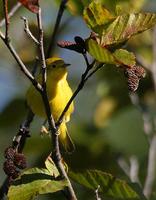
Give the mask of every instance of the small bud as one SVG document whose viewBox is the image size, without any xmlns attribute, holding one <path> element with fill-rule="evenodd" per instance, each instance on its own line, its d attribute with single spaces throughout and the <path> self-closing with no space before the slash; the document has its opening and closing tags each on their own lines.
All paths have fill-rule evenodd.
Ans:
<svg viewBox="0 0 156 200">
<path fill-rule="evenodd" d="M 26 168 L 27 164 L 26 163 L 26 156 L 25 158 L 24 154 L 20 153 L 16 153 L 15 155 L 14 162 L 15 166 L 19 168 L 19 169 L 23 169 Z"/>
<path fill-rule="evenodd" d="M 6 160 L 3 165 L 4 172 L 9 176 L 12 176 L 15 172 L 16 174 L 16 166 L 15 166 L 13 161 L 11 160 Z"/>
<path fill-rule="evenodd" d="M 11 146 L 7 148 L 6 149 L 4 153 L 5 158 L 8 159 L 14 160 L 15 152 L 15 151 Z"/>
<path fill-rule="evenodd" d="M 59 41 L 57 44 L 59 47 L 64 48 L 75 51 L 82 54 L 86 53 L 85 41 L 80 37 L 78 36 L 75 37 L 75 42 L 65 41 Z"/>
</svg>

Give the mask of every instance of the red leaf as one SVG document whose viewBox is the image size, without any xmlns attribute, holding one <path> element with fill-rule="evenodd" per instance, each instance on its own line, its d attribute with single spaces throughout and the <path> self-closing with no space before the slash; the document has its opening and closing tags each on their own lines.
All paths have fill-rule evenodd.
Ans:
<svg viewBox="0 0 156 200">
<path fill-rule="evenodd" d="M 34 13 L 38 13 L 39 11 L 39 9 L 38 0 L 18 0 L 20 3 L 32 12 Z"/>
</svg>

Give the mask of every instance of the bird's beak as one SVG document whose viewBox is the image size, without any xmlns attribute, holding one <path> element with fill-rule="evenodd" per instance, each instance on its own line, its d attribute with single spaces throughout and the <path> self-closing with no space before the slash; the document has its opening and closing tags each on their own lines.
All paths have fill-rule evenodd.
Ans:
<svg viewBox="0 0 156 200">
<path fill-rule="evenodd" d="M 67 67 L 71 65 L 71 64 L 66 63 L 65 62 L 64 67 Z"/>
</svg>

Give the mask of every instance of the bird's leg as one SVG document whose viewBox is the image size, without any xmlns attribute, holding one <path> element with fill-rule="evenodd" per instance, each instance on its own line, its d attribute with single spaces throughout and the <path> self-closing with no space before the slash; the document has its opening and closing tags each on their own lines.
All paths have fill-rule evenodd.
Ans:
<svg viewBox="0 0 156 200">
<path fill-rule="evenodd" d="M 43 123 L 41 127 L 40 134 L 42 136 L 46 135 L 50 135 L 49 128 L 48 126 L 47 128 L 47 118 Z"/>
<path fill-rule="evenodd" d="M 50 135 L 50 129 L 51 128 L 47 127 L 47 119 L 43 122 L 40 132 L 41 136 L 48 135 Z M 59 127 L 63 121 L 63 119 L 57 123 L 55 123 L 56 128 L 57 132 L 57 133 L 55 134 L 60 135 Z"/>
</svg>

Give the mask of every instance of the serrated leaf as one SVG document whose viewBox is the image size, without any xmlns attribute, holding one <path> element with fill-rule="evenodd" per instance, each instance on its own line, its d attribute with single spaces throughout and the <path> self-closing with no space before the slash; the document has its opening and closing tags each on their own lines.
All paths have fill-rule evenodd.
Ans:
<svg viewBox="0 0 156 200">
<path fill-rule="evenodd" d="M 82 185 L 95 191 L 98 187 L 99 186 L 100 186 L 100 190 L 99 191 L 103 196 L 104 197 L 112 198 L 115 200 L 145 200 L 145 198 L 142 194 L 141 197 L 129 184 L 122 180 L 118 179 L 114 177 L 110 174 L 97 170 L 87 170 L 86 172 L 82 173 L 76 173 L 70 172 L 69 176 L 76 182 Z"/>
<path fill-rule="evenodd" d="M 88 39 L 87 41 L 86 39 L 86 44 L 87 50 L 92 57 L 96 59 L 98 61 L 103 63 L 119 65 L 124 65 L 129 67 L 133 67 L 136 63 L 136 59 L 134 54 L 124 49 L 118 49 L 113 53 L 110 52 L 107 48 L 103 47 L 94 40 L 92 39 Z"/>
<path fill-rule="evenodd" d="M 93 1 L 93 2 L 89 4 L 89 6 L 84 9 L 83 15 L 84 19 L 89 27 L 96 32 L 98 29 L 99 33 L 101 29 L 102 30 L 104 25 L 108 24 L 110 22 L 114 19 L 114 16 L 105 8 L 103 4 L 96 2 Z"/>
<path fill-rule="evenodd" d="M 84 19 L 89 27 L 95 32 L 99 34 L 100 40 L 100 44 L 103 46 L 121 43 L 128 40 L 132 36 L 147 30 L 153 27 L 156 23 L 156 13 L 131 13 L 119 14 L 121 15 L 115 17 L 111 15 L 111 14 L 108 10 L 104 8 L 102 3 L 98 2 L 92 2 L 84 11 Z"/>
<path fill-rule="evenodd" d="M 31 200 L 35 197 L 41 194 L 53 193 L 64 189 L 68 184 L 66 180 L 55 180 L 50 174 L 49 176 L 49 171 L 46 169 L 33 168 L 33 169 L 26 170 L 21 176 L 21 177 L 16 180 L 13 185 L 9 188 L 8 195 L 8 199 L 11 200 Z"/>
<path fill-rule="evenodd" d="M 133 67 L 136 63 L 136 58 L 134 54 L 130 52 L 126 51 L 128 50 L 122 49 L 117 49 L 113 54 L 113 55 L 119 64 L 121 63 L 123 65 L 130 66 L 128 67 Z"/>
<path fill-rule="evenodd" d="M 127 40 L 132 36 L 147 30 L 153 27 L 156 23 L 156 14 L 150 13 L 138 13 L 136 14 L 132 13 L 130 14 L 126 14 L 119 16 L 105 29 L 103 29 L 103 31 L 101 35 L 101 45 L 105 46 L 106 45 L 110 45 L 116 43 L 121 43 Z"/>
<path fill-rule="evenodd" d="M 114 64 L 115 64 L 115 61 L 112 55 L 106 48 L 102 48 L 95 40 L 89 39 L 87 40 L 86 41 L 87 51 L 88 51 L 90 55 L 98 61 L 103 63 Z"/>
</svg>

